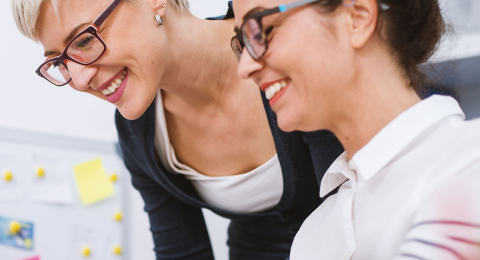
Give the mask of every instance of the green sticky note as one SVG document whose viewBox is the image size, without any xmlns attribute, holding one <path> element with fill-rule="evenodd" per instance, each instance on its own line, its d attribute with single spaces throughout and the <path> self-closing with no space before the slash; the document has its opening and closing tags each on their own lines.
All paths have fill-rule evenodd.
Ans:
<svg viewBox="0 0 480 260">
<path fill-rule="evenodd" d="M 74 167 L 77 186 L 79 191 L 81 200 L 84 205 L 88 206 L 101 201 L 114 195 L 114 191 L 113 186 L 103 168 L 102 163 L 100 158 L 81 164 L 77 165 Z"/>
</svg>

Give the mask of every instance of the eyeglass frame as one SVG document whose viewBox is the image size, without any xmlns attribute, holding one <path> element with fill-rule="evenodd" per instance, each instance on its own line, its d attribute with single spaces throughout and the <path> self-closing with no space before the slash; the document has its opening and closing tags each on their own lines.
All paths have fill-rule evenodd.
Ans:
<svg viewBox="0 0 480 260">
<path fill-rule="evenodd" d="M 268 49 L 268 35 L 272 32 L 273 27 L 268 29 L 264 31 L 263 29 L 262 18 L 266 16 L 278 13 L 283 13 L 289 10 L 306 5 L 317 2 L 322 0 L 302 0 L 287 4 L 283 4 L 276 7 L 255 13 L 245 19 L 240 28 L 241 29 L 235 28 L 236 35 L 232 37 L 231 42 L 231 47 L 237 57 L 237 54 L 233 47 L 234 40 L 238 40 L 238 42 L 242 48 L 246 48 L 249 54 L 253 59 L 257 61 L 261 60 L 266 53 Z M 265 49 L 262 54 L 257 58 L 252 49 L 251 45 L 245 43 L 244 38 L 248 38 L 245 34 L 244 26 L 250 19 L 255 19 L 260 29 L 264 35 L 265 43 Z M 345 0 L 342 0 L 342 4 L 346 7 L 352 7 L 356 2 L 356 0 L 351 0 L 352 2 L 348 4 L 345 3 Z M 243 50 L 240 54 L 239 61 L 243 52 Z"/>
<path fill-rule="evenodd" d="M 68 67 L 65 60 L 72 60 L 72 61 L 82 65 L 88 65 L 92 64 L 102 57 L 106 51 L 107 47 L 104 41 L 98 33 L 99 28 L 105 21 L 110 15 L 122 0 L 113 0 L 105 10 L 95 19 L 93 23 L 73 37 L 67 45 L 62 54 L 53 58 L 48 59 L 39 66 L 36 72 L 40 77 L 44 78 L 51 83 L 58 87 L 66 85 L 70 83 L 72 78 L 69 72 L 69 79 L 66 83 L 62 84 L 56 84 L 43 75 L 41 72 L 42 67 L 48 63 L 57 60 L 63 64 L 68 71 Z M 97 58 L 90 62 L 86 63 L 78 61 L 68 55 L 67 51 L 70 46 L 77 38 L 86 33 L 90 33 L 101 42 L 104 47 L 104 49 L 100 55 Z"/>
</svg>

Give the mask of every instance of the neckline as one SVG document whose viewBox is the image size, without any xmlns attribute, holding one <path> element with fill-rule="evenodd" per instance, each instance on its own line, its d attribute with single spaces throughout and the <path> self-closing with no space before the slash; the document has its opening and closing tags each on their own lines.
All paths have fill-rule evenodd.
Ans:
<svg viewBox="0 0 480 260">
<path fill-rule="evenodd" d="M 214 180 L 230 179 L 246 177 L 270 167 L 275 164 L 280 164 L 277 153 L 270 159 L 256 168 L 244 173 L 234 175 L 222 176 L 210 176 L 203 174 L 189 166 L 179 161 L 176 156 L 174 147 L 170 143 L 166 121 L 161 90 L 159 89 L 157 93 L 155 104 L 156 115 L 155 122 L 156 120 L 155 139 L 154 141 L 156 149 L 164 149 L 166 158 L 161 158 L 162 163 L 165 164 L 166 168 L 174 174 L 182 174 L 187 176 L 191 179 L 200 180 Z M 160 131 L 161 138 L 163 138 L 163 146 L 158 143 L 159 134 L 158 131 Z M 158 157 L 162 157 L 160 153 Z"/>
</svg>

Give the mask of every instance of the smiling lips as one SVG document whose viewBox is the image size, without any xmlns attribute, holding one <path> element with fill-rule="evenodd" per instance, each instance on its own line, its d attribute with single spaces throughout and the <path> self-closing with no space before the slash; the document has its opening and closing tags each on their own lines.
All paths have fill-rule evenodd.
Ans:
<svg viewBox="0 0 480 260">
<path fill-rule="evenodd" d="M 104 88 L 99 88 L 98 90 L 100 91 L 106 96 L 112 95 L 119 87 L 122 83 L 125 78 L 126 73 L 127 73 L 126 69 L 124 69 L 123 72 L 118 73 L 114 78 L 109 81 L 111 83 L 105 83 L 108 85 L 104 86 L 101 86 Z"/>
<path fill-rule="evenodd" d="M 269 100 L 270 100 L 278 93 L 288 85 L 288 84 L 287 80 L 282 80 L 282 81 L 274 83 L 265 89 L 266 98 Z"/>
<path fill-rule="evenodd" d="M 260 89 L 265 92 L 266 98 L 271 102 L 269 102 L 271 106 L 281 97 L 284 91 L 283 90 L 289 85 L 290 81 L 290 79 L 286 78 L 285 79 L 279 80 L 273 82 L 265 83 L 260 86 Z"/>
</svg>

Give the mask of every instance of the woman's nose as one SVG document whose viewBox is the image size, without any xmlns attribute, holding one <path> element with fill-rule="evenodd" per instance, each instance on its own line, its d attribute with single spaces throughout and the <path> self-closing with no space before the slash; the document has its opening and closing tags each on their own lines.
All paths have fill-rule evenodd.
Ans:
<svg viewBox="0 0 480 260">
<path fill-rule="evenodd" d="M 247 79 L 251 78 L 255 73 L 263 69 L 264 67 L 264 61 L 261 60 L 257 61 L 253 59 L 246 49 L 244 49 L 243 54 L 240 59 L 239 64 L 237 71 L 238 76 L 242 78 Z"/>
<path fill-rule="evenodd" d="M 93 66 L 85 66 L 72 61 L 67 61 L 67 65 L 72 82 L 74 86 L 73 87 L 78 90 L 80 91 L 84 91 L 88 89 L 90 87 L 90 83 L 93 77 L 97 72 L 97 68 Z"/>
</svg>

